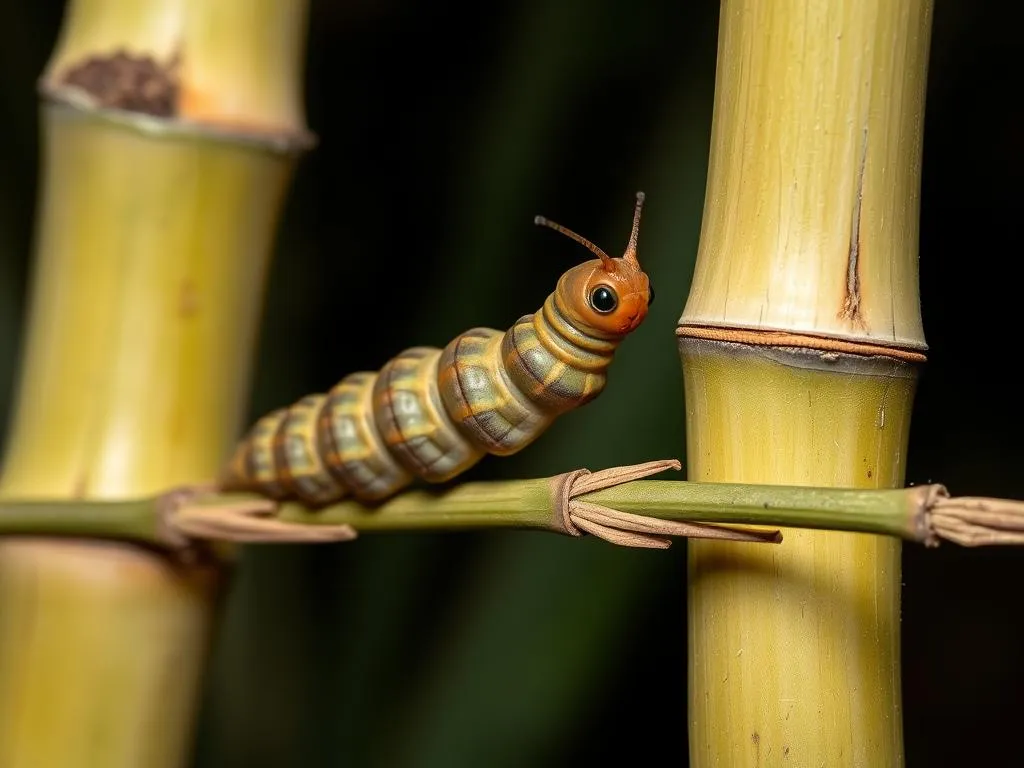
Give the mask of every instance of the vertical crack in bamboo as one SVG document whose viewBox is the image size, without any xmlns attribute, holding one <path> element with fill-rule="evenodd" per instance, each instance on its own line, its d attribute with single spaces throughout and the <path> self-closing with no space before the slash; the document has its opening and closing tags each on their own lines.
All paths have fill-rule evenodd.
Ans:
<svg viewBox="0 0 1024 768">
<path fill-rule="evenodd" d="M 860 237 L 863 197 L 864 176 L 868 149 L 868 126 L 864 125 L 860 164 L 857 179 L 854 202 L 851 220 L 846 292 L 840 316 L 858 328 L 867 329 L 860 311 Z"/>
</svg>

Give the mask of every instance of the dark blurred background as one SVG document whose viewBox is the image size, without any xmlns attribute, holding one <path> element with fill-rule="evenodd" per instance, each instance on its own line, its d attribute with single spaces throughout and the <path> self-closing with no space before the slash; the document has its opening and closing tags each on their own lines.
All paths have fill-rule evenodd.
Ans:
<svg viewBox="0 0 1024 768">
<path fill-rule="evenodd" d="M 313 0 L 307 78 L 308 121 L 322 142 L 301 164 L 277 246 L 251 403 L 252 417 L 328 386 L 352 370 L 376 368 L 407 345 L 442 344 L 473 325 L 501 327 L 539 306 L 561 272 L 583 256 L 578 247 L 530 223 L 541 212 L 618 253 L 626 242 L 634 190 L 648 192 L 640 255 L 659 291 L 651 316 L 618 355 L 608 390 L 597 402 L 564 418 L 528 452 L 478 465 L 471 478 L 530 477 L 683 454 L 682 384 L 673 331 L 686 297 L 699 233 L 714 83 L 718 3 L 543 0 L 495 3 Z M 562 766 L 626 757 L 634 764 L 686 765 L 684 545 L 659 554 L 528 532 L 369 536 L 349 545 L 248 550 L 228 601 L 197 739 L 200 768 L 307 766 Z M 1020 30 L 995 0 L 936 0 L 926 124 L 921 241 L 921 286 L 930 360 L 918 391 L 907 482 L 942 481 L 955 493 L 1024 498 L 1018 359 L 1021 155 Z M 1020 609 L 1024 551 L 905 548 L 903 632 L 906 753 L 909 767 L 981 764 L 1018 754 L 1024 679 L 1024 618 Z M 8 413 L 24 305 L 37 175 L 35 80 L 53 45 L 64 2 L 38 0 L 0 7 L 0 121 L 0 416 Z"/>
</svg>

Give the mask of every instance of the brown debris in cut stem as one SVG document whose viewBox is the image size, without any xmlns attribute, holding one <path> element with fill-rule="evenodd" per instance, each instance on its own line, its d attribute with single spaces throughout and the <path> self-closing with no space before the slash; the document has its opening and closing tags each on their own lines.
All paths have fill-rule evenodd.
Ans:
<svg viewBox="0 0 1024 768">
<path fill-rule="evenodd" d="M 134 56 L 126 51 L 118 51 L 110 55 L 98 55 L 90 57 L 66 70 L 60 79 L 59 86 L 80 89 L 99 107 L 129 111 L 161 117 L 173 117 L 177 112 L 179 89 L 176 57 L 166 64 L 161 64 L 151 57 L 143 55 Z"/>
</svg>

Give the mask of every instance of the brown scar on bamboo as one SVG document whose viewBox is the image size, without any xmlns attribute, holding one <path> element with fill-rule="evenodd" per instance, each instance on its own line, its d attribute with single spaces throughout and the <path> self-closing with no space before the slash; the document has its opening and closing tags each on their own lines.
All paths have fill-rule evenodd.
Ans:
<svg viewBox="0 0 1024 768">
<path fill-rule="evenodd" d="M 179 289 L 178 314 L 183 320 L 192 317 L 198 312 L 199 306 L 199 292 L 196 286 L 195 281 L 191 278 L 186 278 L 182 283 Z"/>
<path fill-rule="evenodd" d="M 860 248 L 860 236 L 863 196 L 863 191 L 868 143 L 868 128 L 865 124 L 863 131 L 861 154 L 856 187 L 856 193 L 851 218 L 851 229 L 848 253 L 847 278 L 842 307 L 839 314 L 840 319 L 848 320 L 854 327 L 867 331 L 867 325 L 861 313 Z"/>
<path fill-rule="evenodd" d="M 76 499 L 81 499 L 85 497 L 89 485 L 88 478 L 84 475 L 78 475 L 73 482 L 71 496 Z"/>
</svg>

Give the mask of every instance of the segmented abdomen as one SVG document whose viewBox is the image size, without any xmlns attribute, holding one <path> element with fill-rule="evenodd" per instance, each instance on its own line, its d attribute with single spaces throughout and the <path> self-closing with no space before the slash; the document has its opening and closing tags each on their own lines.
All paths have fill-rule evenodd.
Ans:
<svg viewBox="0 0 1024 768">
<path fill-rule="evenodd" d="M 236 452 L 220 485 L 224 490 L 253 490 L 279 499 L 294 497 L 317 506 L 350 496 L 370 502 L 390 497 L 417 478 L 433 483 L 444 482 L 467 470 L 487 454 L 510 455 L 535 441 L 557 415 L 590 400 L 601 391 L 616 343 L 584 336 L 566 321 L 552 294 L 541 311 L 521 318 L 507 333 L 481 327 L 460 335 L 443 350 L 425 347 L 410 348 L 388 362 L 378 374 L 361 372 L 346 377 L 326 395 L 311 395 L 258 421 Z"/>
</svg>

